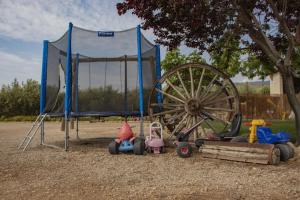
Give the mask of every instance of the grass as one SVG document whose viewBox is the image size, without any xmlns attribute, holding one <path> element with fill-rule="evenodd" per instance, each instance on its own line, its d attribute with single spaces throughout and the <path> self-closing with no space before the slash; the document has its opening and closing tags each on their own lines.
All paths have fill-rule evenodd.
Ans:
<svg viewBox="0 0 300 200">
<path fill-rule="evenodd" d="M 290 134 L 292 141 L 294 142 L 296 137 L 296 133 L 295 122 L 290 120 L 280 121 L 282 120 L 266 120 L 267 122 L 271 122 L 271 125 L 269 126 L 272 130 L 273 133 L 282 132 L 284 132 Z M 245 120 L 242 124 L 240 129 L 240 133 L 241 135 L 245 135 L 249 133 L 249 126 L 244 125 L 245 122 L 249 122 L 249 120 Z M 222 125 L 224 124 L 211 122 L 216 130 L 221 131 L 225 127 Z M 205 128 L 209 128 L 208 126 L 204 125 Z"/>
<path fill-rule="evenodd" d="M 294 140 L 295 142 L 296 134 L 295 122 L 290 120 L 281 121 L 279 120 L 273 120 L 269 122 L 273 123 L 271 124 L 273 125 L 269 126 L 272 130 L 273 133 L 281 132 L 285 132 L 290 134 L 293 142 Z M 241 134 L 248 134 L 249 130 L 249 127 L 242 124 L 241 129 Z"/>
</svg>

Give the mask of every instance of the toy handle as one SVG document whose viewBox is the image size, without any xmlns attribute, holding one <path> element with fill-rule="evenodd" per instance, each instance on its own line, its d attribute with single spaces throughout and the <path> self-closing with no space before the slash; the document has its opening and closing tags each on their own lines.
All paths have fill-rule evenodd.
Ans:
<svg viewBox="0 0 300 200">
<path fill-rule="evenodd" d="M 152 131 L 159 130 L 160 132 L 160 137 L 162 138 L 163 137 L 162 134 L 163 132 L 161 123 L 157 122 L 152 122 L 149 127 L 150 131 L 149 129 L 150 139 L 151 140 L 153 136 L 152 135 Z"/>
</svg>

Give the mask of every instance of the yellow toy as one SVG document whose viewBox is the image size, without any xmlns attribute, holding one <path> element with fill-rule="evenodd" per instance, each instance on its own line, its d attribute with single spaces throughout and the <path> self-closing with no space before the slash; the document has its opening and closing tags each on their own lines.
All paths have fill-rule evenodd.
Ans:
<svg viewBox="0 0 300 200">
<path fill-rule="evenodd" d="M 249 131 L 248 142 L 250 143 L 254 143 L 257 139 L 256 134 L 256 130 L 257 126 L 265 126 L 270 125 L 270 123 L 265 121 L 266 120 L 260 119 L 254 119 L 250 122 L 245 123 L 246 126 L 252 126 L 249 129 L 250 133 Z"/>
</svg>

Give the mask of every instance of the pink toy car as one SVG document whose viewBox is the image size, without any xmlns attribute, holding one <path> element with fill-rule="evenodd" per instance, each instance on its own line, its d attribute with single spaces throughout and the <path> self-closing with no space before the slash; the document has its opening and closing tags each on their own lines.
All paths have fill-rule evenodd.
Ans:
<svg viewBox="0 0 300 200">
<path fill-rule="evenodd" d="M 149 136 L 147 136 L 145 142 L 146 148 L 149 153 L 160 154 L 160 153 L 164 153 L 165 149 L 164 150 L 163 132 L 162 125 L 158 122 L 154 122 L 150 124 L 150 127 Z"/>
</svg>

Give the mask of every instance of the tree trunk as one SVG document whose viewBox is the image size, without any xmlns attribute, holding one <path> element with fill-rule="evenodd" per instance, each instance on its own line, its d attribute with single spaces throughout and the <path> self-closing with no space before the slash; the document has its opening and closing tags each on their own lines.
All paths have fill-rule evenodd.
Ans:
<svg viewBox="0 0 300 200">
<path fill-rule="evenodd" d="M 288 72 L 286 73 L 281 73 L 283 81 L 283 87 L 288 99 L 289 104 L 295 115 L 296 133 L 296 145 L 298 146 L 300 143 L 300 103 L 296 96 L 293 79 L 293 75 Z"/>
</svg>

